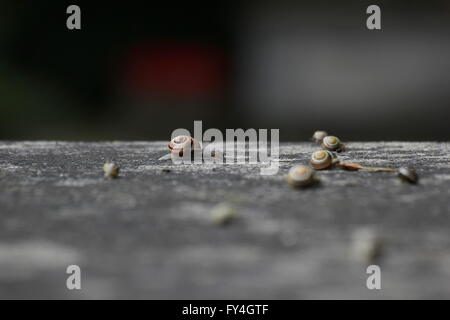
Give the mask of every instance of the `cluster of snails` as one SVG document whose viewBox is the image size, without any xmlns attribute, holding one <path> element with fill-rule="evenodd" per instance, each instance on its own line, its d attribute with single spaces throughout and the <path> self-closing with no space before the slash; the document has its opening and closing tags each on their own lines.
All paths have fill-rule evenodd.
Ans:
<svg viewBox="0 0 450 320">
<path fill-rule="evenodd" d="M 322 148 L 329 151 L 340 152 L 345 151 L 345 146 L 338 137 L 329 135 L 326 131 L 325 131 L 320 130 L 313 133 L 312 139 L 314 142 L 322 146 Z"/>
<path fill-rule="evenodd" d="M 330 135 L 325 131 L 315 131 L 312 137 L 313 141 L 322 147 L 322 150 L 315 151 L 311 156 L 309 163 L 310 166 L 298 165 L 291 168 L 287 176 L 287 180 L 290 185 L 301 188 L 313 185 L 319 181 L 315 174 L 315 170 L 324 170 L 336 167 L 352 171 L 362 170 L 373 171 L 396 172 L 402 181 L 412 183 L 417 183 L 418 176 L 415 170 L 411 168 L 397 168 L 367 167 L 356 163 L 340 160 L 336 154 L 345 151 L 346 147 L 338 137 Z M 169 142 L 168 147 L 171 153 L 160 158 L 160 160 L 170 159 L 174 155 L 180 157 L 189 152 L 191 155 L 202 151 L 202 144 L 195 139 L 189 136 L 181 135 L 174 138 Z M 115 167 L 110 164 L 106 167 L 105 176 L 117 176 L 118 170 L 115 173 Z"/>
<path fill-rule="evenodd" d="M 322 146 L 322 150 L 316 151 L 311 155 L 309 162 L 311 168 L 303 165 L 299 166 L 295 166 L 288 172 L 287 180 L 290 185 L 296 187 L 305 187 L 310 186 L 318 182 L 318 178 L 315 177 L 314 170 L 323 170 L 330 169 L 334 167 L 338 167 L 345 170 L 354 171 L 360 170 L 371 171 L 396 172 L 401 181 L 414 184 L 418 182 L 418 176 L 415 169 L 403 167 L 398 169 L 394 168 L 370 167 L 364 166 L 353 162 L 343 161 L 338 158 L 335 152 L 341 152 L 345 150 L 345 146 L 340 139 L 334 136 L 329 136 L 326 131 L 316 131 L 313 135 L 312 140 L 316 143 Z"/>
</svg>

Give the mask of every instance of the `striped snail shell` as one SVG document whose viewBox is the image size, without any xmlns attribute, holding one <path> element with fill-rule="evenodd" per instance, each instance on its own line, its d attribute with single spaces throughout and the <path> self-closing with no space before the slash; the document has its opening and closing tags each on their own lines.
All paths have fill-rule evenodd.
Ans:
<svg viewBox="0 0 450 320">
<path fill-rule="evenodd" d="M 344 146 L 340 140 L 340 139 L 334 136 L 327 136 L 323 138 L 322 143 L 322 147 L 327 150 L 334 151 L 338 151 L 336 152 L 342 151 L 344 150 Z"/>
<path fill-rule="evenodd" d="M 189 136 L 178 136 L 174 138 L 169 142 L 168 146 L 172 153 L 179 155 L 181 157 L 184 153 L 189 152 L 193 152 L 200 151 L 202 148 L 200 142 Z"/>
<path fill-rule="evenodd" d="M 319 131 L 315 131 L 311 139 L 316 143 L 321 144 L 323 139 L 327 136 L 328 136 L 328 133 L 326 131 L 318 130 Z"/>
<path fill-rule="evenodd" d="M 307 166 L 303 165 L 299 165 L 292 167 L 289 171 L 287 177 L 287 181 L 291 186 L 296 187 L 305 187 L 310 185 L 317 181 L 315 178 L 315 175 L 314 170 Z"/>
<path fill-rule="evenodd" d="M 333 165 L 335 157 L 332 153 L 326 150 L 315 151 L 311 156 L 310 163 L 311 167 L 317 170 L 321 170 L 330 168 Z"/>
</svg>

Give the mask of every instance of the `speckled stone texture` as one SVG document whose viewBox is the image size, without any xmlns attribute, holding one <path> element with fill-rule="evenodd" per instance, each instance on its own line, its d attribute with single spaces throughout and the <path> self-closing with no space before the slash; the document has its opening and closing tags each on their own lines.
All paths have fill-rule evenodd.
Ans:
<svg viewBox="0 0 450 320">
<path fill-rule="evenodd" d="M 285 175 L 293 164 L 306 163 L 317 147 L 309 143 L 285 143 L 280 146 L 280 172 L 274 176 L 261 176 L 258 165 L 177 165 L 156 160 L 167 152 L 166 142 L 69 143 L 65 142 L 1 142 L 0 150 L 0 298 L 208 298 L 294 299 L 309 298 L 450 298 L 450 143 L 411 143 L 401 142 L 347 143 L 348 151 L 340 155 L 343 159 L 375 166 L 411 166 L 416 168 L 421 178 L 419 185 L 401 184 L 394 173 L 331 171 L 320 172 L 321 185 L 305 190 L 292 189 L 286 184 Z M 378 231 L 384 242 L 380 264 L 382 275 L 381 290 L 367 290 L 366 263 L 356 260 L 351 254 L 353 232 L 366 226 Z M 213 224 L 210 213 L 212 208 L 222 202 L 236 208 L 240 217 L 226 226 Z M 77 291 L 66 290 L 66 267 L 71 264 L 80 265 L 82 272 L 82 289 Z M 109 159 L 121 165 L 120 179 L 103 179 L 102 166 Z"/>
</svg>

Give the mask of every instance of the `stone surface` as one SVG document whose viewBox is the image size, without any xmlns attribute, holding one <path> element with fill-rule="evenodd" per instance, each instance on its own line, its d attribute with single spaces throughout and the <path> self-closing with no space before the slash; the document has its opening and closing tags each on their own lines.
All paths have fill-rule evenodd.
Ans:
<svg viewBox="0 0 450 320">
<path fill-rule="evenodd" d="M 0 150 L 0 298 L 233 298 L 274 299 L 323 298 L 450 298 L 450 144 L 389 142 L 366 143 L 350 142 L 341 158 L 374 166 L 414 166 L 422 179 L 418 185 L 401 184 L 393 173 L 350 172 L 335 170 L 320 172 L 321 184 L 311 189 L 296 190 L 286 185 L 285 174 L 293 164 L 305 163 L 316 147 L 308 143 L 286 143 L 281 146 L 280 172 L 274 176 L 261 176 L 258 165 L 177 165 L 156 160 L 166 153 L 166 142 L 69 143 L 63 142 L 1 142 Z M 352 234 L 360 228 L 374 228 L 383 239 L 383 251 L 379 263 L 382 273 L 381 290 L 367 290 L 366 264 L 352 258 Z M 238 218 L 223 226 L 211 221 L 211 208 L 225 202 L 238 210 Z M 66 267 L 72 264 L 80 265 L 82 272 L 82 290 L 69 292 L 66 287 Z M 103 178 L 102 166 L 109 159 L 121 166 L 120 179 Z"/>
</svg>

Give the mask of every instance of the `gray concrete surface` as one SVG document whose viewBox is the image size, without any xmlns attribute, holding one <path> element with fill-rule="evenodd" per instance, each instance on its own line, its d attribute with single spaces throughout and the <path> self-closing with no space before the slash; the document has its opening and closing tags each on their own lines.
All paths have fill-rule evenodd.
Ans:
<svg viewBox="0 0 450 320">
<path fill-rule="evenodd" d="M 406 143 L 402 142 L 350 143 L 341 158 L 375 166 L 414 166 L 422 177 L 418 185 L 401 184 L 393 173 L 348 172 L 337 170 L 320 172 L 321 185 L 307 190 L 294 190 L 286 184 L 284 176 L 293 164 L 305 163 L 316 147 L 308 143 L 286 143 L 281 146 L 280 172 L 274 176 L 260 176 L 258 165 L 176 165 L 156 160 L 166 152 L 166 142 L 67 143 L 63 142 L 1 142 L 0 150 L 0 298 L 62 298 L 66 299 L 117 298 L 180 298 L 205 299 L 228 298 L 238 299 L 367 298 L 450 298 L 450 143 Z M 351 254 L 353 232 L 365 226 L 377 230 L 384 243 L 381 259 L 381 290 L 367 290 L 366 285 L 366 263 L 356 260 Z M 236 207 L 240 217 L 227 226 L 215 225 L 210 218 L 211 208 L 224 202 Z M 82 290 L 69 291 L 66 287 L 66 267 L 72 264 L 80 265 L 82 272 Z M 115 160 L 122 168 L 119 180 L 103 179 L 102 166 L 106 160 Z"/>
</svg>

